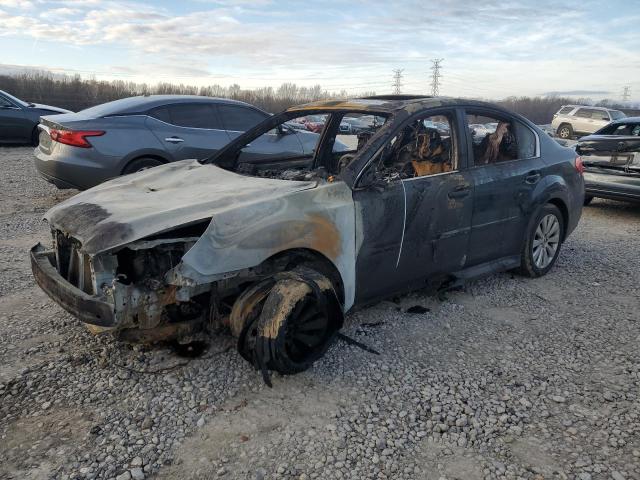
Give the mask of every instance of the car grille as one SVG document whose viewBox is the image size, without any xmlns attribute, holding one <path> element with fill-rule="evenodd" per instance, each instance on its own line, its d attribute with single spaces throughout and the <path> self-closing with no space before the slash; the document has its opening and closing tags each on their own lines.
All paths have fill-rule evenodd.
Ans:
<svg viewBox="0 0 640 480">
<path fill-rule="evenodd" d="M 62 277 L 63 277 L 70 283 L 86 293 L 92 294 L 94 293 L 92 277 L 91 261 L 89 256 L 80 252 L 81 243 L 76 240 L 65 235 L 58 231 L 54 233 L 54 240 L 56 259 L 56 268 Z"/>
</svg>

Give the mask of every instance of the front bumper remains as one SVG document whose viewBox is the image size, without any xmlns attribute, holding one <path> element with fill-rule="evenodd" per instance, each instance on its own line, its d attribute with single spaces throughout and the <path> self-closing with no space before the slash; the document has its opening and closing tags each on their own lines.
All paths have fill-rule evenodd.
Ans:
<svg viewBox="0 0 640 480">
<path fill-rule="evenodd" d="M 55 266 L 55 251 L 46 249 L 39 243 L 30 250 L 31 267 L 35 280 L 45 293 L 69 312 L 85 323 L 101 327 L 115 327 L 114 305 L 99 296 L 89 295 L 73 285 L 60 275 Z"/>
</svg>

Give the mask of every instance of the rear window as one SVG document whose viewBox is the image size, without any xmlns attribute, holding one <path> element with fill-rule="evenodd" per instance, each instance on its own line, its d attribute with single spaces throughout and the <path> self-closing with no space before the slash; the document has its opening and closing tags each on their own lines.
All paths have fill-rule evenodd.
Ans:
<svg viewBox="0 0 640 480">
<path fill-rule="evenodd" d="M 149 113 L 150 116 L 162 121 L 166 123 L 171 123 L 171 120 L 168 109 L 167 107 L 159 107 L 151 110 Z"/>
<path fill-rule="evenodd" d="M 610 135 L 633 136 L 640 136 L 640 124 L 634 124 L 628 123 L 626 124 L 610 124 L 596 132 L 596 134 L 601 135 Z"/>
<path fill-rule="evenodd" d="M 568 115 L 572 110 L 573 112 L 574 107 L 562 107 L 558 112 L 558 114 L 563 115 Z"/>
<path fill-rule="evenodd" d="M 168 109 L 172 124 L 183 127 L 207 129 L 222 129 L 215 112 L 212 106 L 208 104 L 183 104 L 181 105 L 171 105 L 167 107 Z"/>
<path fill-rule="evenodd" d="M 268 117 L 266 115 L 255 110 L 249 108 L 233 105 L 219 105 L 218 109 L 226 130 L 237 131 L 246 131 L 253 127 Z"/>
</svg>

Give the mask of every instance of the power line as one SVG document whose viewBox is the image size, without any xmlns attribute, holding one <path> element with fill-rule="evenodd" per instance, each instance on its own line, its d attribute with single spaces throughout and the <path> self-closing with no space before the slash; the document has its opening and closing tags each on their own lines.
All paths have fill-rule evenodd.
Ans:
<svg viewBox="0 0 640 480">
<path fill-rule="evenodd" d="M 394 74 L 392 86 L 394 90 L 394 94 L 399 94 L 401 93 L 402 81 L 402 73 L 405 69 L 395 69 L 393 70 Z"/>
<path fill-rule="evenodd" d="M 631 87 L 630 85 L 627 85 L 623 87 L 622 100 L 624 102 L 630 101 L 629 100 L 631 96 Z"/>
<path fill-rule="evenodd" d="M 441 73 L 440 75 L 441 62 L 445 59 L 442 58 L 438 59 L 431 59 L 432 65 L 431 69 L 432 71 L 431 92 L 434 97 L 439 95 L 439 88 Z"/>
</svg>

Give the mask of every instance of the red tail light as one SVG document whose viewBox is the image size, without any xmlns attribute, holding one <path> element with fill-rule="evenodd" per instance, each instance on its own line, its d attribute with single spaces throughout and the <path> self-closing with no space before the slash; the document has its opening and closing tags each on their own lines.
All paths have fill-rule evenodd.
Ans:
<svg viewBox="0 0 640 480">
<path fill-rule="evenodd" d="M 575 159 L 575 167 L 578 172 L 582 175 L 584 173 L 585 169 L 584 165 L 580 156 L 577 156 Z"/>
<path fill-rule="evenodd" d="M 50 136 L 53 141 L 76 147 L 88 148 L 93 147 L 85 137 L 97 136 L 101 136 L 106 133 L 103 131 L 79 131 L 55 129 L 50 129 Z"/>
</svg>

